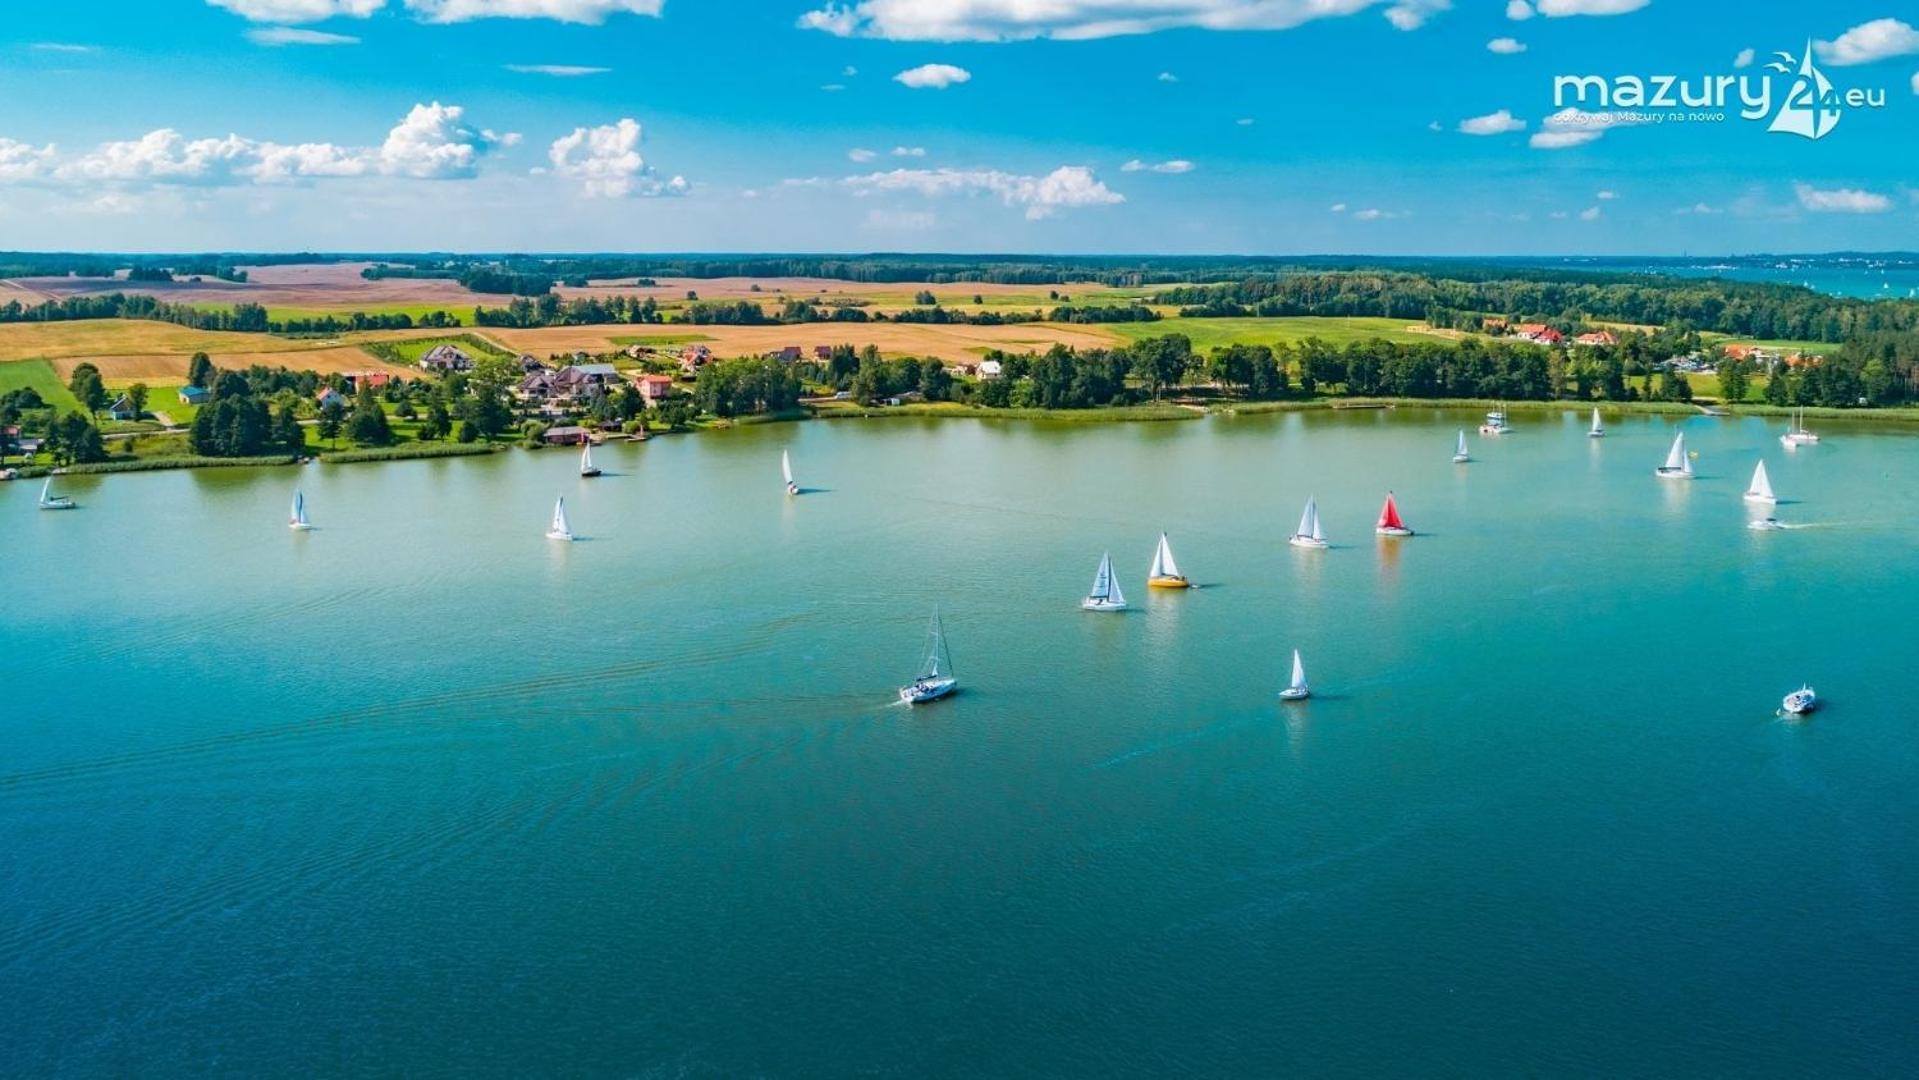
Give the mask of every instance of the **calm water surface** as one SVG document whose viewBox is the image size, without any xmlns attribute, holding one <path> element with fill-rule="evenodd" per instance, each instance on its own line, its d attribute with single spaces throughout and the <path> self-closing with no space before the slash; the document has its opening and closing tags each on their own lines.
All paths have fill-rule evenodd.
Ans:
<svg viewBox="0 0 1919 1080">
<path fill-rule="evenodd" d="M 583 483 L 563 452 L 433 462 L 69 478 L 81 511 L 38 514 L 33 484 L 0 487 L 0 1070 L 21 1073 L 657 1075 L 1671 1074 L 1910 1075 L 1919 1070 L 1919 760 L 1912 618 L 1919 609 L 1919 439 L 1829 422 L 1824 445 L 1788 454 L 1760 421 L 1613 417 L 1607 440 L 1583 438 L 1583 416 L 1519 414 L 1519 433 L 1448 461 L 1461 414 L 1403 410 L 1072 427 L 909 419 L 761 427 L 604 450 L 608 477 Z M 933 605 L 941 605 L 965 690 L 954 701 L 910 711 L 889 703 L 916 664 Z M 1763 454 L 1794 531 L 1751 533 L 1739 494 Z M 1111 550 L 1136 609 L 1116 618 L 1077 610 L 1102 551 Z M 1200 590 L 1149 595 L 1142 578 L 1161 527 Z M 1308 493 L 1318 496 L 1333 550 L 1298 552 L 1283 544 Z M 1688 486 L 1651 475 L 1682 421 L 1701 475 Z M 1780 695 L 1810 678 L 1831 706 L 1803 724 L 1772 717 Z M 1302 708 L 1274 701 L 1296 644 L 1319 693 Z M 1378 543 L 1370 524 L 1390 487 L 1418 538 Z M 561 492 L 584 542 L 554 545 L 540 535 Z M 282 523 L 297 483 L 319 529 L 295 536 Z M 785 499 L 777 466 L 786 444 L 808 493 Z"/>
</svg>

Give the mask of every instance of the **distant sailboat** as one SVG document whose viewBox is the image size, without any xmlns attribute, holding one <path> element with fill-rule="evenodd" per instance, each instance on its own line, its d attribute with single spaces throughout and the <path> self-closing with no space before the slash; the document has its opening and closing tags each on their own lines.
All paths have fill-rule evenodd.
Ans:
<svg viewBox="0 0 1919 1080">
<path fill-rule="evenodd" d="M 76 508 L 76 504 L 71 497 L 63 495 L 54 495 L 50 493 L 51 478 L 48 477 L 39 498 L 38 505 L 41 510 L 64 510 Z"/>
<path fill-rule="evenodd" d="M 602 475 L 602 470 L 594 464 L 591 453 L 592 445 L 589 441 L 584 444 L 579 469 L 581 477 L 590 478 Z"/>
<path fill-rule="evenodd" d="M 1683 431 L 1677 434 L 1664 464 L 1656 468 L 1656 474 L 1662 478 L 1689 480 L 1693 478 L 1693 471 L 1685 447 L 1684 435 Z"/>
<path fill-rule="evenodd" d="M 1081 605 L 1084 610 L 1106 612 L 1123 611 L 1127 605 L 1119 584 L 1113 572 L 1109 553 L 1102 555 L 1091 590 Z"/>
<path fill-rule="evenodd" d="M 1149 572 L 1148 585 L 1155 588 L 1188 588 L 1191 583 L 1180 571 L 1172 553 L 1167 535 L 1162 531 Z"/>
<path fill-rule="evenodd" d="M 1775 504 L 1777 500 L 1769 479 L 1765 464 L 1762 459 L 1757 464 L 1747 491 L 1744 495 L 1744 499 L 1749 502 L 1769 504 Z"/>
<path fill-rule="evenodd" d="M 789 495 L 798 495 L 800 490 L 794 479 L 793 471 L 791 466 L 789 451 L 782 449 L 782 471 L 786 490 Z"/>
<path fill-rule="evenodd" d="M 1289 537 L 1289 543 L 1293 546 L 1304 548 L 1321 549 L 1328 547 L 1322 532 L 1315 498 L 1309 497 L 1304 509 L 1297 531 Z"/>
<path fill-rule="evenodd" d="M 929 640 L 927 654 L 913 682 L 899 689 L 898 696 L 903 703 L 914 704 L 929 702 L 951 695 L 957 688 L 957 680 L 954 674 L 950 654 L 945 643 L 942 623 L 936 609 L 929 630 Z"/>
<path fill-rule="evenodd" d="M 1591 414 L 1591 420 L 1588 434 L 1589 438 L 1603 438 L 1606 433 L 1602 423 L 1599 409 L 1594 407 Z"/>
<path fill-rule="evenodd" d="M 1480 435 L 1499 436 L 1510 433 L 1511 429 L 1508 423 L 1508 416 L 1503 407 L 1490 411 L 1486 415 L 1486 421 L 1478 428 Z"/>
<path fill-rule="evenodd" d="M 1820 441 L 1818 435 L 1807 430 L 1804 425 L 1803 409 L 1793 415 L 1786 433 L 1780 437 L 1781 444 L 1790 449 L 1802 445 L 1816 444 Z"/>
<path fill-rule="evenodd" d="M 1467 448 L 1466 436 L 1462 427 L 1458 433 L 1455 452 L 1452 459 L 1454 463 L 1466 463 L 1471 461 Z"/>
<path fill-rule="evenodd" d="M 571 531 L 563 496 L 557 500 L 549 528 L 545 535 L 549 540 L 570 541 L 576 539 Z"/>
<path fill-rule="evenodd" d="M 1388 492 L 1375 528 L 1376 535 L 1388 537 L 1412 537 L 1415 531 L 1405 526 L 1398 512 L 1393 494 Z"/>
<path fill-rule="evenodd" d="M 1310 696 L 1310 688 L 1307 682 L 1299 650 L 1293 649 L 1291 678 L 1288 687 L 1278 694 L 1282 701 L 1293 701 L 1304 700 Z"/>
<path fill-rule="evenodd" d="M 313 528 L 308 519 L 305 508 L 303 493 L 296 491 L 292 501 L 288 525 L 293 531 L 306 531 Z"/>
</svg>

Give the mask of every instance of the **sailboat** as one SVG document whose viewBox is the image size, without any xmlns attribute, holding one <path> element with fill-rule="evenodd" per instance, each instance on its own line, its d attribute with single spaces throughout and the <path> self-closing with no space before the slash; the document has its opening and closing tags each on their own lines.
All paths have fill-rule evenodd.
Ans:
<svg viewBox="0 0 1919 1080">
<path fill-rule="evenodd" d="M 1323 549 L 1329 547 L 1322 534 L 1315 498 L 1309 496 L 1302 515 L 1297 531 L 1289 537 L 1289 543 L 1296 547 L 1316 549 Z"/>
<path fill-rule="evenodd" d="M 1291 678 L 1288 687 L 1280 692 L 1279 696 L 1282 701 L 1299 701 L 1310 697 L 1310 689 L 1304 671 L 1299 651 L 1294 648 L 1293 653 Z"/>
<path fill-rule="evenodd" d="M 1693 478 L 1693 470 L 1685 449 L 1683 430 L 1677 434 L 1664 464 L 1655 469 L 1657 475 L 1662 478 L 1689 480 Z"/>
<path fill-rule="evenodd" d="M 1603 438 L 1606 433 L 1602 423 L 1599 409 L 1594 407 L 1591 414 L 1591 420 L 1588 434 L 1589 438 Z"/>
<path fill-rule="evenodd" d="M 1375 528 L 1375 533 L 1380 536 L 1389 537 L 1412 537 L 1415 531 L 1405 526 L 1398 512 L 1393 494 L 1389 490 Z"/>
<path fill-rule="evenodd" d="M 592 443 L 589 441 L 584 444 L 579 469 L 581 478 L 590 478 L 602 475 L 602 471 L 593 461 L 591 453 Z"/>
<path fill-rule="evenodd" d="M 1127 605 L 1119 584 L 1113 572 L 1109 553 L 1102 555 L 1090 593 L 1082 602 L 1081 607 L 1088 611 L 1113 612 L 1123 611 Z"/>
<path fill-rule="evenodd" d="M 549 540 L 572 541 L 576 538 L 571 530 L 562 496 L 556 502 L 550 526 L 545 535 Z"/>
<path fill-rule="evenodd" d="M 303 493 L 296 491 L 292 501 L 288 524 L 289 528 L 295 531 L 306 531 L 314 528 L 308 519 L 305 509 Z"/>
<path fill-rule="evenodd" d="M 1817 709 L 1819 703 L 1816 693 L 1809 683 L 1804 683 L 1801 688 L 1785 696 L 1782 702 L 1781 711 L 1784 715 L 1796 717 L 1804 716 Z"/>
<path fill-rule="evenodd" d="M 936 608 L 931 621 L 927 654 L 914 681 L 898 690 L 899 699 L 905 704 L 916 704 L 934 701 L 952 694 L 957 690 L 957 680 L 953 673 L 952 661 L 946 646 L 940 617 Z"/>
<path fill-rule="evenodd" d="M 1190 581 L 1180 572 L 1171 550 L 1167 534 L 1162 532 L 1149 570 L 1148 585 L 1154 588 L 1189 588 Z"/>
<path fill-rule="evenodd" d="M 1819 436 L 1804 427 L 1803 409 L 1793 415 L 1786 433 L 1780 437 L 1781 444 L 1788 448 L 1819 443 Z"/>
<path fill-rule="evenodd" d="M 790 461 L 790 455 L 787 449 L 782 449 L 782 471 L 787 494 L 796 496 L 801 492 L 795 481 Z"/>
<path fill-rule="evenodd" d="M 62 510 L 73 509 L 77 505 L 71 497 L 63 495 L 54 495 L 50 493 L 51 478 L 49 477 L 44 484 L 38 503 L 40 510 Z"/>
<path fill-rule="evenodd" d="M 1452 459 L 1454 463 L 1466 463 L 1471 461 L 1467 448 L 1467 443 L 1463 427 L 1458 433 L 1455 452 Z"/>
<path fill-rule="evenodd" d="M 1757 464 L 1748 489 L 1743 496 L 1746 501 L 1755 503 L 1774 504 L 1777 500 L 1769 479 L 1766 467 L 1762 459 Z"/>
</svg>

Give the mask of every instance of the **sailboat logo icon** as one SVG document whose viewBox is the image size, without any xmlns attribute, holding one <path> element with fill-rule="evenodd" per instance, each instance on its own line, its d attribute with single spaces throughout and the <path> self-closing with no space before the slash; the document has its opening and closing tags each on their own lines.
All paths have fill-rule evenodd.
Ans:
<svg viewBox="0 0 1919 1080">
<path fill-rule="evenodd" d="M 1768 131 L 1792 134 L 1815 140 L 1827 135 L 1836 127 L 1841 115 L 1840 102 L 1831 83 L 1813 63 L 1811 42 L 1808 41 L 1802 56 L 1796 59 L 1790 53 L 1779 51 L 1773 55 L 1781 58 L 1766 65 L 1769 69 L 1788 75 L 1796 75 L 1769 126 Z"/>
</svg>

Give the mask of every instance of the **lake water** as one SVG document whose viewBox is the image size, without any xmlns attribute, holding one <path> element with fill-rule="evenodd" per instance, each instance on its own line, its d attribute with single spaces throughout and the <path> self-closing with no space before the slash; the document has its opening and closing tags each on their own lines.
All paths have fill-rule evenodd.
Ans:
<svg viewBox="0 0 1919 1080">
<path fill-rule="evenodd" d="M 1587 440 L 1581 415 L 1520 413 L 1507 440 L 1473 439 L 1474 464 L 1449 463 L 1459 413 L 1405 409 L 1084 426 L 902 419 L 766 426 L 604 449 L 605 478 L 582 482 L 565 452 L 390 464 L 67 478 L 80 511 L 37 513 L 37 483 L 0 488 L 0 1062 L 20 1073 L 648 1075 L 1912 1074 L 1919 1069 L 1919 751 L 1912 618 L 1919 605 L 1919 440 L 1862 424 L 1822 423 L 1823 445 L 1788 453 L 1760 420 L 1612 416 L 1608 439 Z M 964 691 L 914 711 L 890 703 L 917 663 L 933 605 L 941 606 Z M 1752 533 L 1739 494 L 1763 454 L 1795 531 Z M 1109 548 L 1136 610 L 1114 617 L 1076 608 Z M 1148 594 L 1142 578 L 1161 527 L 1199 590 Z M 1302 553 L 1284 545 L 1308 493 L 1317 493 L 1333 549 Z M 1700 456 L 1690 485 L 1651 475 L 1679 423 Z M 1302 648 L 1317 696 L 1301 707 L 1276 703 L 1293 646 Z M 1807 722 L 1775 719 L 1777 700 L 1809 678 L 1830 704 Z M 1389 487 L 1417 538 L 1376 542 L 1370 526 Z M 560 546 L 540 536 L 560 492 L 584 541 Z M 282 521 L 297 484 L 319 529 L 291 535 Z M 787 444 L 807 494 L 783 496 L 777 459 Z"/>
</svg>

